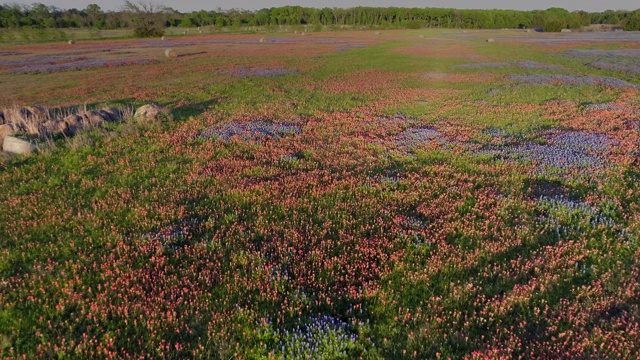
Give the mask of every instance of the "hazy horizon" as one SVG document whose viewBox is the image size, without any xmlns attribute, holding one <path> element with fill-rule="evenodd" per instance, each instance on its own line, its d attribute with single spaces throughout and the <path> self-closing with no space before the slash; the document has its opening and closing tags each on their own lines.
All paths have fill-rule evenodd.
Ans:
<svg viewBox="0 0 640 360">
<path fill-rule="evenodd" d="M 580 2 L 565 0 L 544 0 L 535 2 L 525 1 L 492 0 L 482 2 L 482 4 L 471 0 L 433 0 L 427 1 L 405 0 L 391 1 L 375 0 L 363 1 L 345 0 L 341 1 L 333 0 L 319 2 L 311 0 L 300 0 L 296 1 L 278 0 L 261 1 L 241 0 L 226 0 L 218 1 L 214 4 L 206 0 L 157 0 L 155 2 L 182 12 L 187 12 L 201 10 L 214 10 L 219 7 L 225 9 L 234 8 L 252 10 L 290 5 L 296 5 L 308 7 L 337 7 L 346 8 L 358 6 L 391 7 L 423 7 L 471 9 L 500 9 L 529 10 L 546 9 L 552 7 L 561 7 L 570 11 L 579 10 L 594 12 L 600 12 L 606 10 L 635 10 L 640 8 L 640 4 L 630 0 L 614 0 L 606 2 L 598 1 L 586 1 Z M 93 3 L 98 4 L 104 11 L 121 9 L 124 1 L 115 0 L 14 0 L 0 3 L 3 5 L 14 4 L 29 5 L 35 3 L 42 3 L 48 6 L 54 6 L 64 9 L 76 8 L 83 9 L 89 4 Z"/>
</svg>

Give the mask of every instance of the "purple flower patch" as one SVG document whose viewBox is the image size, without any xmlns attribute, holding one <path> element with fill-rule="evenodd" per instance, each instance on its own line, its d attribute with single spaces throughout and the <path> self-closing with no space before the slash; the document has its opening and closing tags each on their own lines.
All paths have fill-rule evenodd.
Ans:
<svg viewBox="0 0 640 360">
<path fill-rule="evenodd" d="M 300 127 L 294 124 L 288 123 L 276 123 L 266 120 L 258 120 L 246 123 L 242 123 L 234 122 L 225 124 L 221 126 L 207 129 L 202 132 L 199 137 L 203 139 L 213 138 L 227 141 L 233 138 L 239 138 L 245 140 L 257 140 L 267 138 L 279 138 L 290 135 L 298 135 L 302 133 Z"/>
<path fill-rule="evenodd" d="M 284 75 L 295 74 L 299 72 L 297 70 L 282 68 L 266 68 L 244 67 L 237 67 L 237 68 L 227 71 L 228 74 L 233 76 L 242 78 L 251 77 L 275 77 Z"/>
<path fill-rule="evenodd" d="M 596 76 L 579 76 L 556 74 L 530 74 L 526 75 L 509 75 L 509 78 L 514 81 L 521 83 L 534 85 L 558 83 L 565 85 L 581 85 L 604 86 L 618 88 L 627 88 L 640 89 L 640 85 L 630 83 L 620 79 L 610 77 Z"/>
<path fill-rule="evenodd" d="M 618 143 L 606 135 L 581 132 L 558 132 L 545 136 L 546 144 L 527 142 L 514 145 L 491 146 L 475 152 L 479 154 L 488 154 L 497 159 L 501 159 L 532 163 L 536 168 L 536 173 L 541 175 L 562 174 L 574 170 L 584 170 L 597 171 L 607 169 L 610 165 L 606 158 L 606 154 L 615 147 Z M 502 135 L 499 131 L 496 135 Z"/>
<path fill-rule="evenodd" d="M 52 64 L 37 64 L 20 67 L 12 69 L 11 72 L 15 74 L 36 73 L 52 73 L 65 71 L 91 69 L 91 68 L 112 67 L 131 65 L 148 64 L 155 63 L 158 61 L 146 59 L 80 59 L 82 60 L 72 62 Z"/>
</svg>

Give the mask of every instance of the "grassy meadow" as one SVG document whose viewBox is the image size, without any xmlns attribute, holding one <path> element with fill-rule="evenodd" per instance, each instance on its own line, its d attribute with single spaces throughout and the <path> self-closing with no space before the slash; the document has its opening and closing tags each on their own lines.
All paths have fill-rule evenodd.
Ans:
<svg viewBox="0 0 640 360">
<path fill-rule="evenodd" d="M 0 107 L 40 106 L 58 108 L 118 106 L 130 108 L 153 102 L 171 109 L 171 116 L 153 123 L 128 120 L 49 140 L 31 157 L 3 155 L 0 161 L 0 358 L 100 359 L 105 358 L 194 359 L 634 359 L 640 357 L 640 67 L 639 33 L 542 34 L 517 31 L 391 30 L 260 34 L 200 34 L 148 40 L 117 39 L 2 46 L 0 50 Z M 165 58 L 165 48 L 173 48 L 178 57 Z"/>
</svg>

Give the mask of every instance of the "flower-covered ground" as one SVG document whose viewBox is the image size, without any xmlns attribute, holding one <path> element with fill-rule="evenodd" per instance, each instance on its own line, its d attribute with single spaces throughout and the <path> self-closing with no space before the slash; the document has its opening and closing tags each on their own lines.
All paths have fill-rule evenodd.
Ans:
<svg viewBox="0 0 640 360">
<path fill-rule="evenodd" d="M 0 105 L 91 106 L 155 102 L 173 108 L 173 119 L 156 124 L 113 124 L 81 133 L 73 139 L 54 139 L 47 149 L 28 158 L 4 157 L 0 163 L 0 358 L 65 358 L 332 359 L 637 358 L 640 354 L 640 95 L 640 83 L 628 66 L 592 66 L 584 62 L 600 56 L 609 64 L 636 58 L 640 43 L 622 35 L 555 34 L 423 30 L 259 35 L 213 35 L 142 41 L 110 41 L 14 46 L 0 52 Z M 176 58 L 164 58 L 165 43 L 179 54 Z"/>
</svg>

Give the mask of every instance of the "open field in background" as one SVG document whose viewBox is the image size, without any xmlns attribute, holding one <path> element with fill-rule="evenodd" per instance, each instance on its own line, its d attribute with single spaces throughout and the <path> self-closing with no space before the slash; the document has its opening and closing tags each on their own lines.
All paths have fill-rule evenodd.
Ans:
<svg viewBox="0 0 640 360">
<path fill-rule="evenodd" d="M 514 31 L 401 30 L 294 34 L 203 34 L 147 40 L 110 40 L 4 46 L 0 52 L 0 108 L 37 105 L 52 108 L 136 106 L 152 102 L 172 108 L 172 119 L 153 124 L 114 123 L 82 132 L 74 138 L 54 138 L 45 150 L 30 157 L 4 157 L 0 165 L 0 355 L 9 358 L 173 358 L 256 359 L 595 358 L 636 359 L 640 354 L 640 167 L 640 34 L 634 32 L 549 34 Z M 173 48 L 178 57 L 165 58 L 165 48 Z"/>
</svg>

